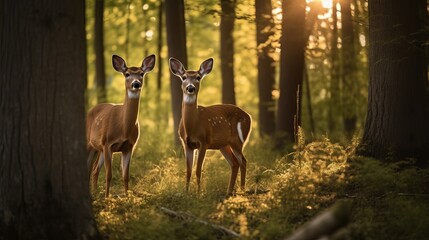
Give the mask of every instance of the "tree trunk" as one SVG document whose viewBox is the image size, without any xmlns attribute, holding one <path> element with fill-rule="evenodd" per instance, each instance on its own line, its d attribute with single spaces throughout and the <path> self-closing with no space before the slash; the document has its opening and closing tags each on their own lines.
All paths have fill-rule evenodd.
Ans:
<svg viewBox="0 0 429 240">
<path fill-rule="evenodd" d="M 304 56 L 303 71 L 303 83 L 305 86 L 305 90 L 307 102 L 307 110 L 309 119 L 310 129 L 313 135 L 314 133 L 315 135 L 316 131 L 314 121 L 312 106 L 310 81 L 308 72 Z M 314 27 L 316 24 L 318 20 L 318 16 L 322 7 L 322 3 L 320 2 L 312 2 L 311 5 L 309 3 L 310 10 L 306 15 L 306 23 L 305 21 L 306 26 L 305 41 L 308 42 Z"/>
<path fill-rule="evenodd" d="M 306 4 L 306 0 L 283 0 L 282 5 L 283 12 L 282 25 L 281 51 L 280 68 L 280 96 L 278 101 L 277 118 L 277 131 L 280 135 L 278 143 L 281 145 L 286 142 L 294 141 L 297 131 L 297 127 L 300 123 L 299 109 L 301 102 L 301 93 L 300 89 L 303 81 L 304 57 L 304 52 L 306 44 L 305 8 Z"/>
<path fill-rule="evenodd" d="M 270 37 L 274 34 L 274 24 L 272 14 L 272 7 L 271 0 L 255 0 L 256 20 L 256 35 L 258 50 L 258 73 L 259 115 L 259 132 L 261 136 L 266 135 L 270 136 L 274 134 L 275 130 L 275 111 L 274 113 L 275 103 L 272 94 L 275 82 L 275 62 L 272 56 L 274 53 L 274 49 L 270 41 Z"/>
<path fill-rule="evenodd" d="M 97 93 L 97 99 L 98 103 L 106 102 L 106 77 L 105 73 L 104 50 L 104 36 L 103 31 L 104 33 L 103 26 L 104 28 L 103 20 L 104 4 L 104 0 L 95 0 L 95 23 L 94 30 L 95 28 L 94 39 L 95 61 L 95 81 Z"/>
<path fill-rule="evenodd" d="M 1 83 L 0 94 L 1 98 L 0 115 L 0 239 L 94 239 L 99 237 L 91 206 L 86 161 L 87 155 L 85 143 L 85 104 L 84 95 L 86 87 L 85 1 L 65 0 L 61 2 L 54 0 L 44 1 L 0 1 L 0 49 Z"/>
<path fill-rule="evenodd" d="M 338 29 L 337 24 L 338 20 L 337 15 L 337 6 L 338 0 L 334 0 L 332 8 L 333 16 L 332 14 L 333 23 L 332 21 L 333 27 L 331 41 L 331 52 L 330 50 L 331 58 L 331 69 L 330 73 L 331 77 L 330 86 L 330 92 L 328 120 L 328 127 L 330 132 L 332 133 L 336 130 L 339 130 L 338 125 L 340 123 L 338 117 L 341 113 L 338 110 L 340 106 L 340 67 L 339 65 L 340 63 L 337 44 L 338 44 Z M 348 94 L 347 97 L 351 97 Z"/>
<path fill-rule="evenodd" d="M 125 41 L 124 45 L 125 49 L 125 58 L 128 59 L 129 59 L 130 55 L 129 54 L 130 36 L 131 20 L 131 7 L 133 0 L 127 0 L 127 5 L 126 20 L 126 24 Z"/>
<path fill-rule="evenodd" d="M 163 66 L 161 56 L 163 44 L 163 16 L 164 2 L 165 1 L 161 0 L 159 4 L 158 17 L 158 25 L 157 27 L 158 31 L 157 54 L 158 59 L 157 66 L 158 64 L 157 83 L 157 90 L 159 98 L 161 96 L 162 82 L 162 68 Z"/>
<path fill-rule="evenodd" d="M 428 116 L 425 95 L 428 88 L 427 67 L 427 61 L 424 51 L 424 45 L 427 38 L 424 29 L 424 24 L 427 17 L 426 0 L 418 0 L 407 2 L 401 1 L 381 0 L 377 1 L 369 1 L 369 53 L 370 75 L 368 107 L 367 118 L 363 138 L 358 150 L 358 154 L 389 160 L 402 160 L 406 158 L 416 158 L 428 162 L 429 138 Z"/>
<path fill-rule="evenodd" d="M 220 52 L 221 64 L 222 86 L 222 103 L 232 104 L 236 103 L 235 99 L 234 82 L 234 40 L 233 35 L 235 16 L 235 12 L 236 0 L 221 0 L 221 10 L 220 33 Z"/>
<path fill-rule="evenodd" d="M 143 0 L 141 1 L 142 7 L 142 23 L 143 27 L 144 37 L 142 40 L 142 47 L 144 52 L 144 56 L 148 56 L 149 54 L 149 49 L 151 44 L 146 35 L 147 34 L 149 29 L 150 17 L 148 11 L 148 9 L 145 9 L 143 6 L 149 1 L 147 0 Z M 150 74 L 146 74 L 144 82 L 145 82 L 145 88 L 144 88 L 146 91 L 149 90 L 150 82 L 151 82 L 151 78 Z M 158 61 L 158 65 L 160 61 Z"/>
<path fill-rule="evenodd" d="M 179 59 L 183 64 L 186 69 L 187 67 L 186 35 L 185 23 L 184 8 L 184 0 L 165 0 L 166 19 L 167 39 L 169 57 L 173 57 Z M 170 73 L 171 99 L 174 123 L 175 142 L 179 145 L 178 128 L 181 117 L 182 95 L 181 86 L 181 82 L 179 78 Z"/>
<path fill-rule="evenodd" d="M 351 11 L 351 0 L 340 0 L 341 12 L 341 20 L 342 26 L 341 30 L 342 36 L 342 58 L 343 62 L 342 79 L 342 101 L 343 121 L 344 129 L 348 137 L 352 136 L 356 129 L 357 113 L 357 109 L 356 100 L 358 92 L 357 90 L 356 67 L 356 57 L 354 47 L 355 47 L 354 40 L 354 29 Z"/>
<path fill-rule="evenodd" d="M 303 84 L 305 85 L 306 95 L 307 107 L 310 129 L 313 135 L 317 134 L 316 133 L 315 125 L 314 120 L 312 106 L 311 89 L 310 85 L 310 81 L 308 72 L 307 67 L 305 61 L 304 64 L 304 80 Z"/>
</svg>

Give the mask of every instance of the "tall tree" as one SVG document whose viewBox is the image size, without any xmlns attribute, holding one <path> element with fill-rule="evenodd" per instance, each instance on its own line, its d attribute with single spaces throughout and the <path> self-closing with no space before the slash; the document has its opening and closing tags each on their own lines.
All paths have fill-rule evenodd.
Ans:
<svg viewBox="0 0 429 240">
<path fill-rule="evenodd" d="M 132 10 L 133 0 L 127 0 L 127 8 L 126 17 L 126 21 L 125 44 L 124 42 L 125 48 L 125 58 L 128 59 L 130 55 L 129 54 L 130 40 L 131 24 Z"/>
<path fill-rule="evenodd" d="M 342 101 L 343 121 L 344 129 L 349 137 L 353 134 L 356 128 L 357 116 L 357 110 L 356 101 L 357 91 L 356 66 L 355 45 L 354 26 L 351 11 L 351 0 L 340 0 L 341 12 L 341 18 L 342 52 L 343 69 L 342 72 Z"/>
<path fill-rule="evenodd" d="M 305 39 L 306 43 L 308 42 L 313 30 L 317 25 L 318 16 L 321 12 L 322 6 L 322 2 L 315 1 L 308 4 L 309 10 L 306 15 L 306 19 L 305 23 L 306 27 Z M 316 130 L 315 127 L 312 107 L 310 80 L 306 64 L 304 57 L 303 72 L 303 84 L 305 88 L 305 94 L 307 105 L 307 109 L 310 127 L 311 131 L 314 135 Z"/>
<path fill-rule="evenodd" d="M 428 90 L 427 61 L 424 50 L 424 46 L 427 36 L 424 27 L 427 16 L 426 0 L 417 0 L 408 2 L 397 0 L 381 0 L 377 1 L 369 1 L 369 67 L 370 76 L 367 118 L 362 141 L 358 151 L 362 155 L 391 160 L 403 159 L 408 157 L 421 159 L 427 162 L 429 154 L 429 135 L 427 103 L 425 98 Z"/>
<path fill-rule="evenodd" d="M 337 125 L 340 124 L 336 117 L 341 113 L 337 110 L 340 102 L 340 66 L 338 48 L 338 29 L 337 22 L 338 24 L 337 10 L 338 12 L 337 6 L 338 0 L 333 0 L 332 9 L 332 21 L 333 29 L 332 27 L 331 48 L 330 54 L 331 60 L 331 66 L 330 73 L 331 77 L 330 84 L 330 91 L 329 89 L 330 94 L 328 114 L 328 127 L 330 132 L 333 132 L 338 129 Z M 350 94 L 345 96 L 350 97 Z"/>
<path fill-rule="evenodd" d="M 161 0 L 159 2 L 158 17 L 157 34 L 158 32 L 157 50 L 158 64 L 157 62 L 158 67 L 157 80 L 157 86 L 158 96 L 161 96 L 160 92 L 162 88 L 162 72 L 163 66 L 161 56 L 163 44 L 163 16 L 164 2 L 165 1 Z"/>
<path fill-rule="evenodd" d="M 235 95 L 234 86 L 235 88 L 234 79 L 234 40 L 233 35 L 235 18 L 236 16 L 235 12 L 236 0 L 220 0 L 221 6 L 220 36 L 220 52 L 221 64 L 222 86 L 222 103 L 236 104 Z"/>
<path fill-rule="evenodd" d="M 274 87 L 275 79 L 275 62 L 272 56 L 274 49 L 270 41 L 270 37 L 272 37 L 274 33 L 274 25 L 272 13 L 272 5 L 271 0 L 255 0 L 256 30 L 256 37 L 258 49 L 258 76 L 259 112 L 259 132 L 261 136 L 266 135 L 272 135 L 275 130 L 275 111 L 274 113 L 275 103 L 272 95 L 272 91 Z"/>
<path fill-rule="evenodd" d="M 91 206 L 86 161 L 87 155 L 85 143 L 85 105 L 84 94 L 86 87 L 86 49 L 85 26 L 85 1 L 66 0 L 59 2 L 55 0 L 40 1 L 0 1 L 0 65 L 2 86 L 0 90 L 1 101 L 0 112 L 0 239 L 90 239 L 99 237 Z"/>
<path fill-rule="evenodd" d="M 167 40 L 169 57 L 173 57 L 180 60 L 183 64 L 186 69 L 187 67 L 186 35 L 185 21 L 184 10 L 184 0 L 165 0 L 165 5 Z M 171 100 L 174 123 L 175 142 L 179 145 L 178 128 L 181 117 L 182 94 L 181 87 L 181 81 L 177 77 L 170 73 Z"/>
<path fill-rule="evenodd" d="M 301 88 L 303 80 L 304 58 L 304 52 L 306 44 L 306 28 L 305 24 L 306 4 L 306 0 L 283 0 L 282 5 L 283 12 L 282 25 L 281 50 L 280 67 L 280 96 L 278 101 L 277 116 L 277 132 L 281 134 L 279 144 L 285 141 L 293 141 L 297 132 L 297 127 L 300 123 L 299 109 L 301 104 Z"/>
<path fill-rule="evenodd" d="M 105 73 L 104 50 L 104 29 L 103 31 L 104 26 L 103 22 L 104 18 L 103 16 L 104 10 L 104 0 L 95 0 L 95 22 L 94 27 L 95 31 L 94 38 L 95 62 L 95 80 L 97 92 L 97 99 L 99 103 L 106 101 L 106 77 Z"/>
</svg>

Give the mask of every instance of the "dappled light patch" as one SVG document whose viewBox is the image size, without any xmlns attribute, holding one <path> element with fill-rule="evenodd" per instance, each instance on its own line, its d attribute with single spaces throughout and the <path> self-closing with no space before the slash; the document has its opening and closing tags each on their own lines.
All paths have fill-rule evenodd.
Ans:
<svg viewBox="0 0 429 240">
<path fill-rule="evenodd" d="M 311 210 L 320 208 L 322 204 L 333 200 L 338 192 L 345 183 L 345 177 L 348 155 L 344 147 L 336 143 L 331 143 L 327 137 L 320 141 L 314 142 L 304 145 L 304 141 L 300 141 L 302 145 L 297 151 L 279 160 L 279 166 L 277 170 L 280 173 L 274 177 L 277 184 L 274 188 L 275 194 L 281 207 L 287 211 L 298 208 Z"/>
<path fill-rule="evenodd" d="M 222 225 L 228 226 L 229 228 L 239 232 L 241 236 L 250 237 L 254 237 L 259 234 L 259 230 L 255 227 L 262 218 L 256 217 L 259 215 L 270 210 L 270 202 L 272 198 L 271 194 L 259 195 L 239 195 L 232 197 L 228 198 L 217 204 L 216 209 L 211 215 L 210 213 L 210 218 Z"/>
<path fill-rule="evenodd" d="M 93 201 L 93 208 L 96 213 L 96 217 L 100 230 L 108 232 L 112 230 L 115 231 L 121 230 L 117 227 L 125 224 L 130 221 L 140 218 L 142 208 L 146 203 L 146 196 L 141 194 L 135 193 L 129 190 L 127 196 L 122 196 L 118 195 L 112 196 L 106 198 L 102 197 L 98 198 Z"/>
</svg>

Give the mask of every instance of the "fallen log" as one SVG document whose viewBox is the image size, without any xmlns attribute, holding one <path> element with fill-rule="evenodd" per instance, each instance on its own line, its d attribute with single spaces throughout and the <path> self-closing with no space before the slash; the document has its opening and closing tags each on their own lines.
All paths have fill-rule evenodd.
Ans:
<svg viewBox="0 0 429 240">
<path fill-rule="evenodd" d="M 348 202 L 340 202 L 329 209 L 325 211 L 318 215 L 309 222 L 308 222 L 293 233 L 285 240 L 301 240 L 326 239 L 330 239 L 328 236 L 332 235 L 340 229 L 347 225 L 349 221 L 349 217 L 351 209 L 351 204 Z"/>
</svg>

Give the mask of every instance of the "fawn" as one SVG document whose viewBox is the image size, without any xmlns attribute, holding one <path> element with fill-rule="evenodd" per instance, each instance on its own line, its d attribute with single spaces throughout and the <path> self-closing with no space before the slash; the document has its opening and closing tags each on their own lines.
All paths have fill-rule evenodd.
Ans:
<svg viewBox="0 0 429 240">
<path fill-rule="evenodd" d="M 197 99 L 201 81 L 205 76 L 211 72 L 213 65 L 213 59 L 211 58 L 204 61 L 200 66 L 199 71 L 190 70 L 186 70 L 181 62 L 174 58 L 170 58 L 169 63 L 171 72 L 182 80 L 183 101 L 182 104 L 182 117 L 179 127 L 179 135 L 181 139 L 187 163 L 186 188 L 189 191 L 189 184 L 193 166 L 194 150 L 198 150 L 196 173 L 198 190 L 200 190 L 201 171 L 205 155 L 207 149 L 219 149 L 231 167 L 231 175 L 227 192 L 228 195 L 232 196 L 239 168 L 241 173 L 241 189 L 245 189 L 246 167 L 247 161 L 243 154 L 243 148 L 248 139 L 251 129 L 251 119 L 250 115 L 241 109 L 233 105 L 227 104 L 221 104 L 204 107 L 197 104 Z"/>
<path fill-rule="evenodd" d="M 121 152 L 122 156 L 121 166 L 125 192 L 127 195 L 129 176 L 129 165 L 134 147 L 139 137 L 139 128 L 138 117 L 140 93 L 142 87 L 145 74 L 153 69 L 155 64 L 155 55 L 151 55 L 145 58 L 140 67 L 127 67 L 125 60 L 114 54 L 112 60 L 113 66 L 115 70 L 122 73 L 125 78 L 125 100 L 123 104 L 115 104 L 105 103 L 99 104 L 90 110 L 87 115 L 86 127 L 87 133 L 87 147 L 89 151 L 89 155 L 87 161 L 90 179 L 92 178 L 92 189 L 96 191 L 99 172 L 104 162 L 106 174 L 106 189 L 105 196 L 108 197 L 110 184 L 112 176 L 112 171 L 111 164 L 113 152 Z"/>
</svg>

